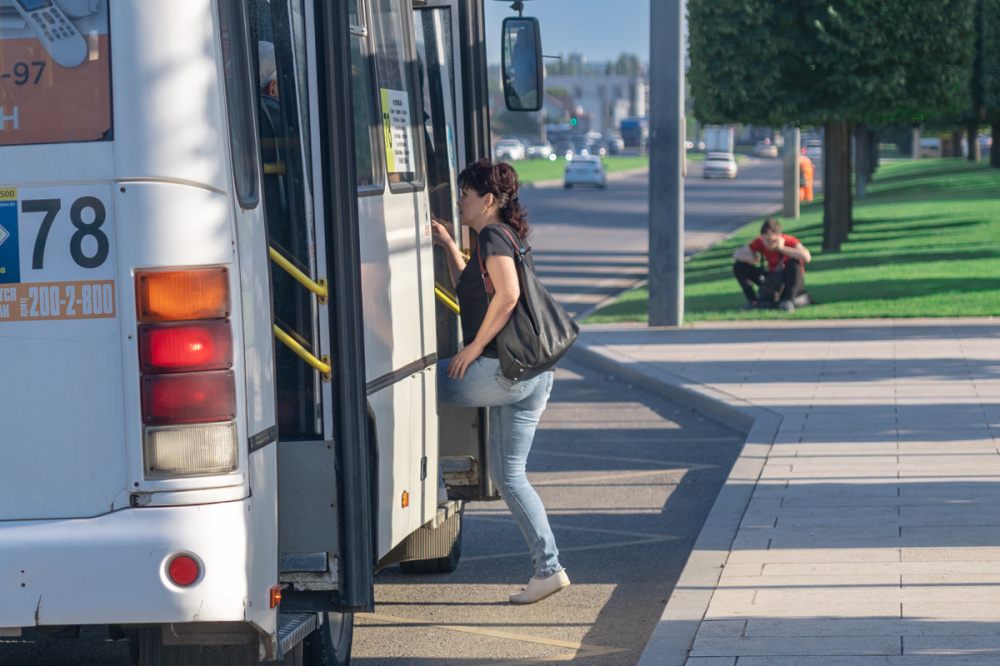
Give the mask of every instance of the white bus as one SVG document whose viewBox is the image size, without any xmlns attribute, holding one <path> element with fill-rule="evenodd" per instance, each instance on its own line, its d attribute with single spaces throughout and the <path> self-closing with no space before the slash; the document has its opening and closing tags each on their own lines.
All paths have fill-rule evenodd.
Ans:
<svg viewBox="0 0 1000 666">
<path fill-rule="evenodd" d="M 5 0 L 0 7 L 0 534 L 0 637 L 17 638 L 25 629 L 66 634 L 83 625 L 108 625 L 114 638 L 128 638 L 134 663 L 230 664 L 285 660 L 333 664 L 349 659 L 353 612 L 372 610 L 374 570 L 399 561 L 411 572 L 453 570 L 460 557 L 461 501 L 493 498 L 485 455 L 485 411 L 438 408 L 435 363 L 457 351 L 461 339 L 443 261 L 431 245 L 430 216 L 457 225 L 455 175 L 466 163 L 490 153 L 482 0 L 192 0 L 181 2 L 127 2 L 119 0 Z M 521 83 L 515 107 L 537 110 L 541 58 Z M 277 85 L 262 91 L 260 56 L 273 45 Z M 537 22 L 526 19 L 505 25 L 506 51 L 526 26 L 537 34 Z"/>
</svg>

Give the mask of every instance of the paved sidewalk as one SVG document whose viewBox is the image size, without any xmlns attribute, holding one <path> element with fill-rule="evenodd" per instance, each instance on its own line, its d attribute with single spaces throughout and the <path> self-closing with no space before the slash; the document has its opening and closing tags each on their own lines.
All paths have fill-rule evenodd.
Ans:
<svg viewBox="0 0 1000 666">
<path fill-rule="evenodd" d="M 574 354 L 583 361 L 685 402 L 748 433 L 747 444 L 712 512 L 639 666 L 900 665 L 1000 664 L 1000 346 L 1000 319 L 731 322 L 672 329 L 625 326 L 587 326 Z"/>
</svg>

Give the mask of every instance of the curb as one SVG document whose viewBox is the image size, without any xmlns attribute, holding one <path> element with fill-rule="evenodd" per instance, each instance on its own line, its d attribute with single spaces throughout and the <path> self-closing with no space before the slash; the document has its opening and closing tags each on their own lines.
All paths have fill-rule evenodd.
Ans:
<svg viewBox="0 0 1000 666">
<path fill-rule="evenodd" d="M 641 388 L 674 400 L 747 434 L 745 443 L 699 534 L 688 560 L 639 661 L 637 666 L 683 666 L 687 660 L 728 558 L 731 548 L 772 447 L 782 420 L 781 415 L 719 390 L 638 360 L 606 346 L 573 346 L 568 353 L 572 359 L 597 370 L 618 376 Z"/>
</svg>

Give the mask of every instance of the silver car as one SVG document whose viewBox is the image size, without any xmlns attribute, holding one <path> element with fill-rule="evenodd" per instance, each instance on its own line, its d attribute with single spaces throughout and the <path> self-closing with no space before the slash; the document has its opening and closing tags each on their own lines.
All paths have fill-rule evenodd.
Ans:
<svg viewBox="0 0 1000 666">
<path fill-rule="evenodd" d="M 602 160 L 598 157 L 588 156 L 575 156 L 566 163 L 564 170 L 564 186 L 567 190 L 575 185 L 591 185 L 603 190 L 607 186 L 606 173 Z"/>
<path fill-rule="evenodd" d="M 737 178 L 737 166 L 733 154 L 729 153 L 721 153 L 711 152 L 706 154 L 703 169 L 703 177 L 706 179 L 714 177 L 719 177 L 733 179 Z"/>
</svg>

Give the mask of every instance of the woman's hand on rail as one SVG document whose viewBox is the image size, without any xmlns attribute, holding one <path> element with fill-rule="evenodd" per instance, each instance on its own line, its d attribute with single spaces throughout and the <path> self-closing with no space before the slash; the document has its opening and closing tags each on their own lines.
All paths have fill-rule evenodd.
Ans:
<svg viewBox="0 0 1000 666">
<path fill-rule="evenodd" d="M 446 226 L 439 220 L 432 218 L 431 224 L 432 228 L 432 236 L 434 243 L 447 248 L 456 244 L 455 242 Z"/>
</svg>

